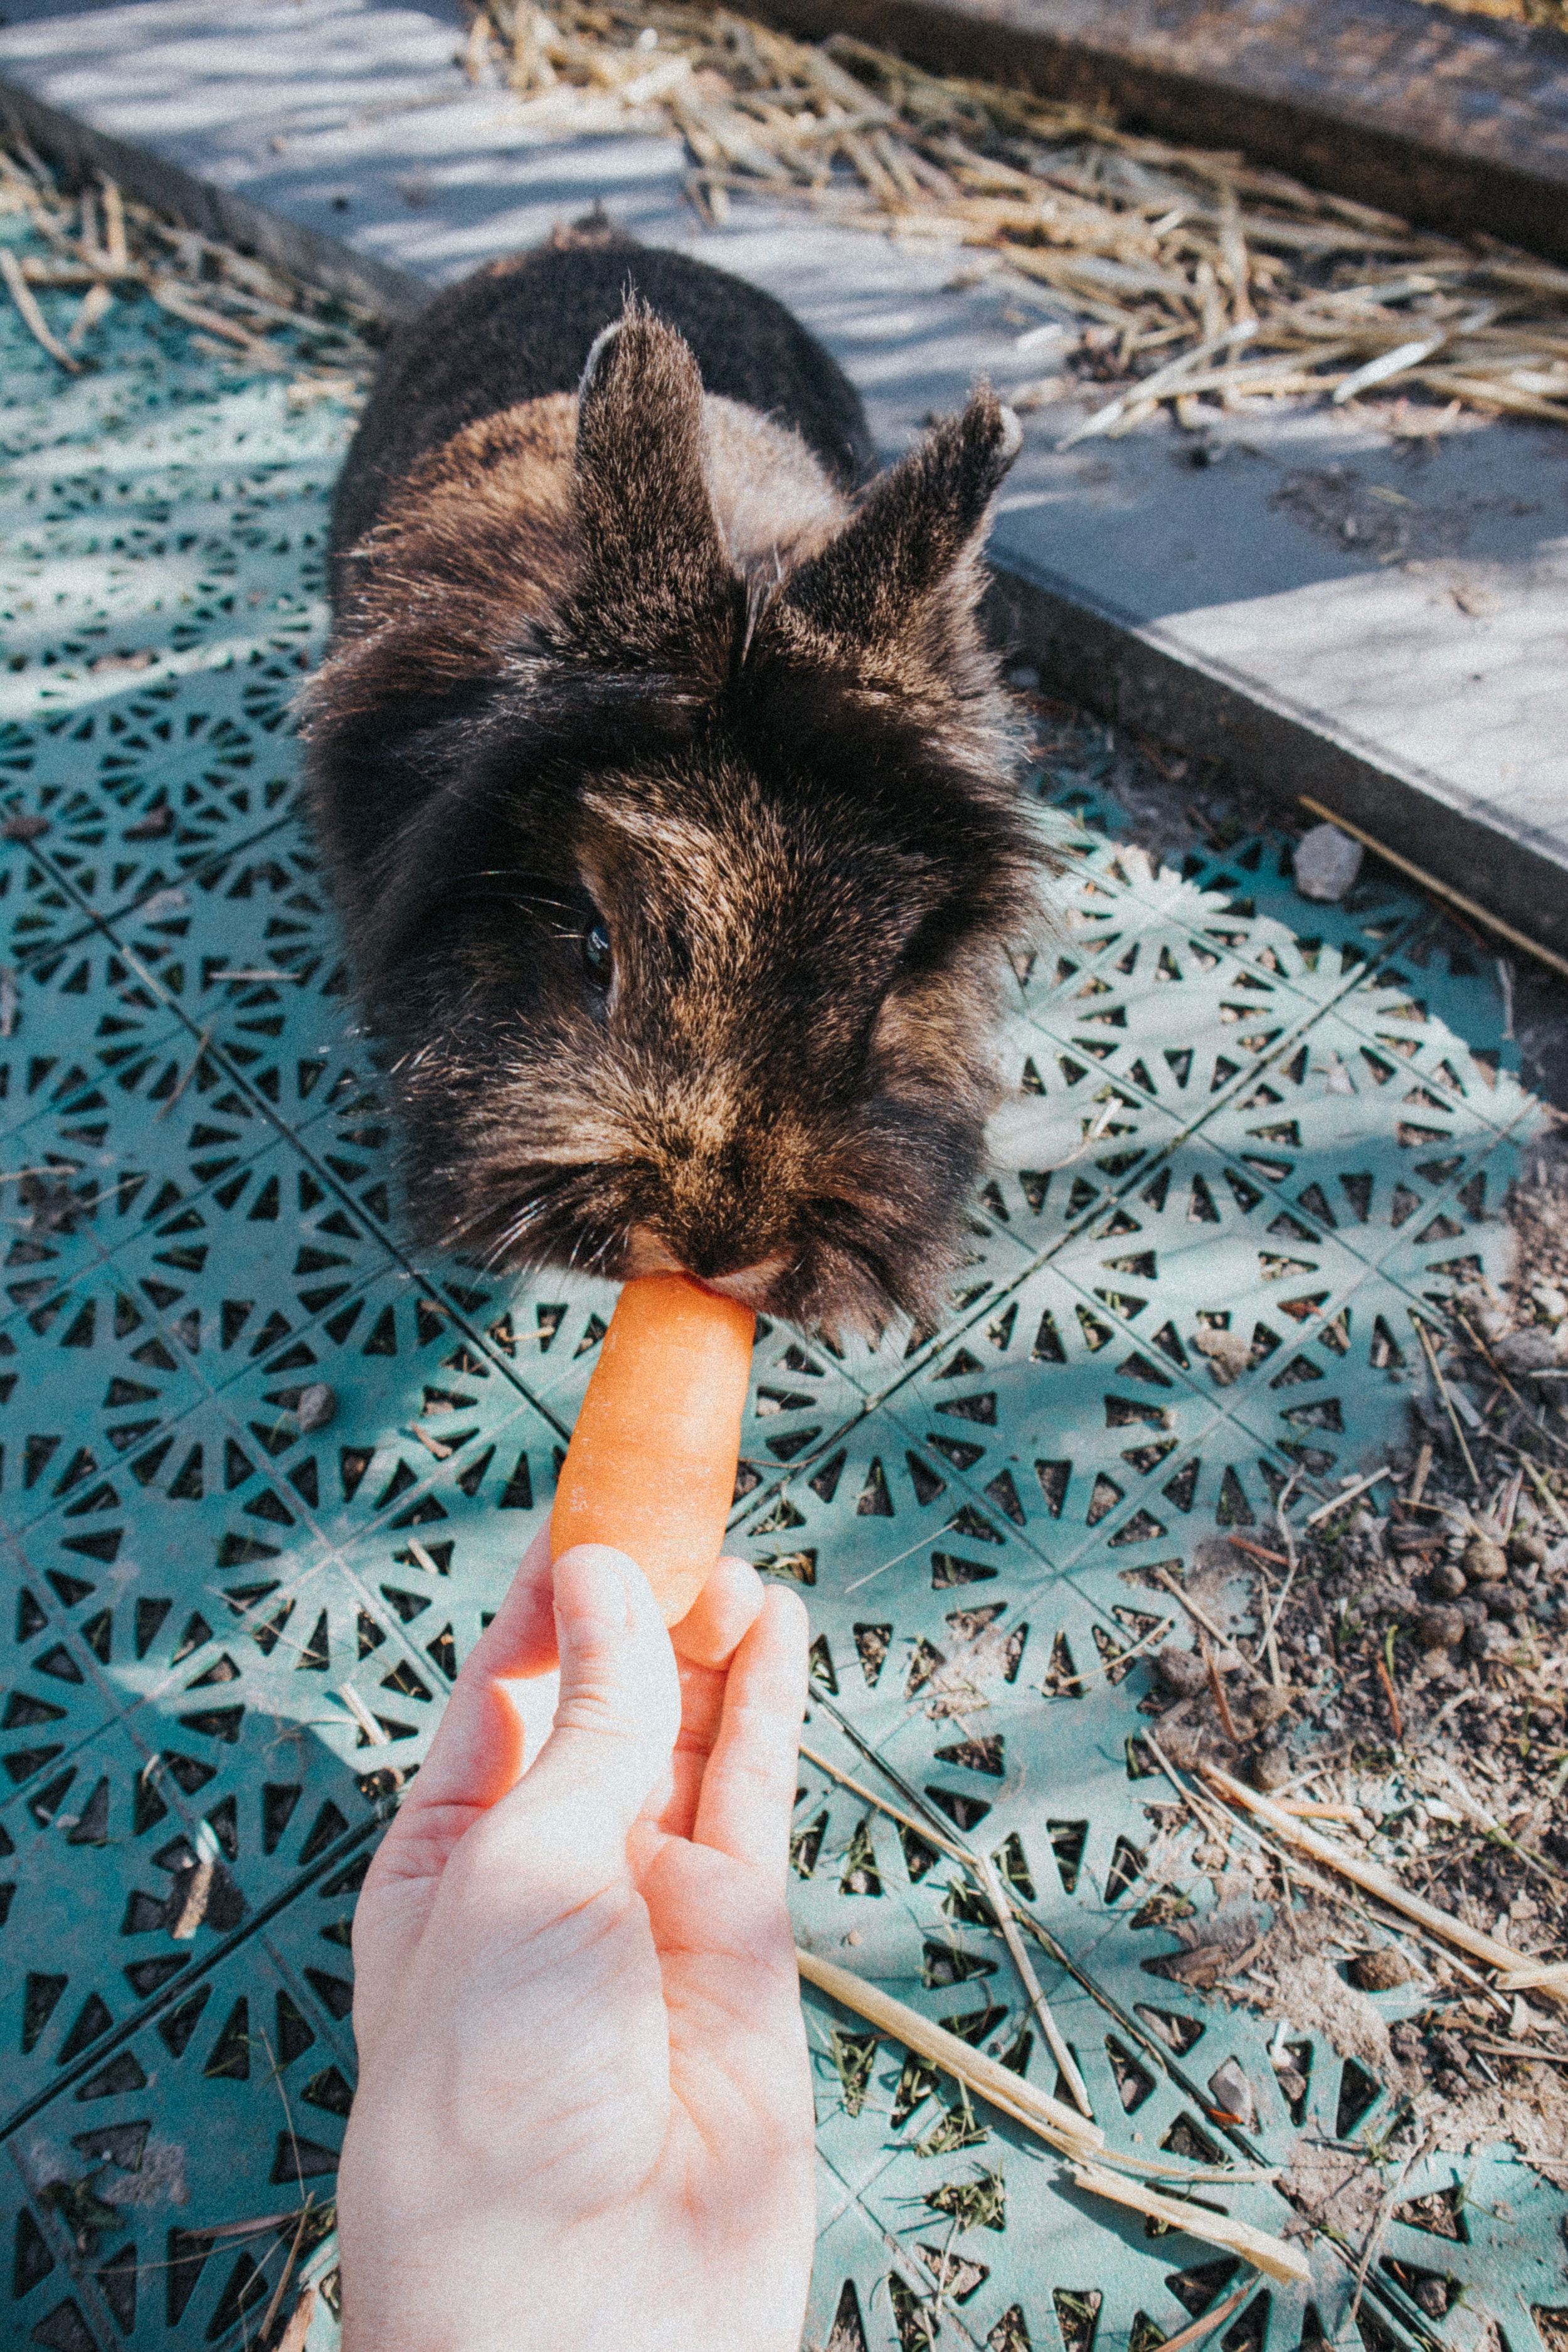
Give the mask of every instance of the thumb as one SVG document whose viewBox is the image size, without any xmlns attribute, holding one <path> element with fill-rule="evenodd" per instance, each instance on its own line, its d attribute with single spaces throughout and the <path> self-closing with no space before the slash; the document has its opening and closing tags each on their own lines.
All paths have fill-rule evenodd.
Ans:
<svg viewBox="0 0 1568 2352">
<path fill-rule="evenodd" d="M 561 1804 L 575 1811 L 586 1801 L 604 1822 L 625 1833 L 667 1771 L 680 1720 L 679 1681 L 670 1640 L 646 1578 L 630 1557 L 605 1546 L 582 1544 L 563 1554 L 554 1565 L 554 1606 L 560 1664 L 559 1694 L 552 1732 L 525 1780 L 531 1808 Z"/>
</svg>

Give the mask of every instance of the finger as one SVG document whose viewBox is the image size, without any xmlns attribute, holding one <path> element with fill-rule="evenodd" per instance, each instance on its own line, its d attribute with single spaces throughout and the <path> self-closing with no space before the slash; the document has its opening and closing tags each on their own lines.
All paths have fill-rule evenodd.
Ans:
<svg viewBox="0 0 1568 2352">
<path fill-rule="evenodd" d="M 721 1723 L 727 1670 L 733 1654 L 763 1610 L 765 1590 L 755 1570 L 737 1558 L 721 1559 L 693 1608 L 670 1632 L 680 1677 L 681 1719 L 672 1765 L 672 1778 L 668 1799 L 657 1814 L 658 1826 L 668 1833 L 688 1839 L 692 1832 L 703 1773 Z"/>
<path fill-rule="evenodd" d="M 768 1588 L 762 1611 L 735 1654 L 728 1675 L 719 1730 L 704 1775 L 692 1838 L 783 1881 L 787 1861 L 789 1823 L 794 1802 L 799 1737 L 806 1696 L 807 1614 L 799 1596 L 782 1587 Z"/>
<path fill-rule="evenodd" d="M 510 1683 L 543 1675 L 554 1665 L 556 1643 L 547 1523 L 537 1533 L 495 1617 L 464 1663 L 428 1754 L 384 1843 L 383 1875 L 395 1868 L 400 1875 L 438 1874 L 451 1847 L 476 1814 L 491 1807 L 514 1785 L 523 1767 L 526 1741 L 524 1713 Z"/>
<path fill-rule="evenodd" d="M 696 1666 L 724 1668 L 763 1609 L 764 1588 L 756 1570 L 739 1558 L 721 1558 L 689 1612 L 671 1630 L 671 1640 L 679 1659 Z"/>
<path fill-rule="evenodd" d="M 579 1545 L 561 1555 L 554 1567 L 554 1605 L 560 1664 L 560 1690 L 553 1726 L 540 1756 L 518 1791 L 518 1802 L 534 1816 L 554 1809 L 573 1815 L 585 1836 L 597 1832 L 620 1842 L 655 1790 L 666 1780 L 679 1721 L 679 1685 L 670 1641 L 645 1575 L 628 1556 L 602 1545 Z"/>
</svg>

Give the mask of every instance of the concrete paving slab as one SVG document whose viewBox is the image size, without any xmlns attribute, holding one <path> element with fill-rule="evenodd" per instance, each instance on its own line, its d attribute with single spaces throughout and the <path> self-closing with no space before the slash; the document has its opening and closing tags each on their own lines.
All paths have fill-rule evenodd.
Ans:
<svg viewBox="0 0 1568 2352">
<path fill-rule="evenodd" d="M 1231 759 L 1241 772 L 1289 796 L 1309 793 L 1562 953 L 1568 946 L 1568 741 L 1563 695 L 1568 644 L 1568 435 L 1515 421 L 1413 441 L 1387 429 L 1393 409 L 1331 411 L 1259 400 L 1192 437 L 1163 417 L 1121 438 L 1057 447 L 1093 399 L 1071 386 L 1026 415 L 1026 446 L 1001 503 L 993 545 L 1014 627 L 1048 679 L 1162 740 Z M 863 392 L 879 447 L 891 455 L 984 371 L 1006 393 L 1037 383 L 1050 351 L 1017 349 L 1020 333 L 1049 318 L 1048 299 L 973 252 L 828 225 L 800 209 L 739 202 L 726 228 L 705 228 L 685 199 L 683 150 L 666 136 L 563 136 L 523 125 L 504 89 L 470 86 L 455 60 L 465 23 L 447 0 L 276 0 L 238 23 L 224 0 L 145 0 L 104 8 L 69 0 L 12 0 L 0 60 L 6 83 L 321 237 L 340 237 L 393 288 L 447 282 L 492 256 L 532 242 L 597 199 L 644 239 L 696 251 L 778 294 L 826 341 Z"/>
</svg>

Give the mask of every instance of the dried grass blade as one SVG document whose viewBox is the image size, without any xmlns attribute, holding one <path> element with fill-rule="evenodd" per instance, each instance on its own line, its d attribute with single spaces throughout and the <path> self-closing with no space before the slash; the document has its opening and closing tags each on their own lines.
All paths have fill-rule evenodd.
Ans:
<svg viewBox="0 0 1568 2352">
<path fill-rule="evenodd" d="M 899 110 L 876 97 L 864 83 L 843 68 L 826 49 L 801 47 L 796 52 L 796 69 L 813 82 L 825 95 L 837 103 L 861 112 L 888 126 L 899 126 Z"/>
<path fill-rule="evenodd" d="M 1449 336 L 1441 332 L 1418 341 L 1405 341 L 1371 360 L 1342 380 L 1331 395 L 1331 404 L 1340 405 L 1367 389 L 1411 371 L 1442 347 Z"/>
<path fill-rule="evenodd" d="M 71 373 L 79 373 L 81 363 L 51 331 L 24 276 L 20 263 L 9 247 L 0 247 L 0 270 L 16 308 L 34 339 L 47 354 Z"/>
<path fill-rule="evenodd" d="M 1251 267 L 1235 188 L 1228 185 L 1223 188 L 1219 222 L 1219 241 L 1223 265 L 1231 285 L 1235 320 L 1238 325 L 1256 319 L 1249 291 Z"/>
<path fill-rule="evenodd" d="M 983 1855 L 978 1859 L 978 1874 L 994 1910 L 1009 1953 L 1033 2011 L 1061 2073 L 1081 2114 L 1092 2122 L 1092 2111 L 1087 2089 L 1071 2050 L 1062 2036 L 1019 1934 L 999 1872 L 991 1857 Z"/>
<path fill-rule="evenodd" d="M 1489 379 L 1477 378 L 1454 369 L 1424 367 L 1414 373 L 1414 379 L 1437 391 L 1456 394 L 1474 404 L 1489 406 L 1568 425 L 1568 406 Z"/>
<path fill-rule="evenodd" d="M 907 150 L 884 129 L 876 129 L 868 135 L 867 143 L 896 185 L 901 197 L 918 201 L 922 194 L 921 184 L 910 168 Z"/>
<path fill-rule="evenodd" d="M 1244 362 L 1201 373 L 1176 388 L 1184 394 L 1211 392 L 1236 393 L 1321 392 L 1331 390 L 1342 380 L 1338 374 L 1317 374 L 1312 372 L 1347 355 L 1345 345 L 1330 345 L 1303 357 L 1307 363 L 1292 366 L 1288 361 Z"/>
<path fill-rule="evenodd" d="M 864 136 L 851 132 L 841 136 L 837 143 L 871 193 L 889 209 L 900 209 L 904 200 L 904 193 L 884 167 Z"/>
<path fill-rule="evenodd" d="M 111 266 L 117 270 L 124 269 L 130 261 L 123 200 L 117 183 L 107 177 L 102 181 L 103 205 L 106 231 L 105 249 Z"/>
<path fill-rule="evenodd" d="M 258 357 L 263 364 L 285 365 L 279 353 L 271 351 L 258 338 L 221 314 L 190 299 L 184 291 L 166 279 L 153 280 L 148 289 L 155 301 L 169 313 L 238 348 L 248 357 Z"/>
<path fill-rule="evenodd" d="M 1057 444 L 1058 453 L 1107 430 L 1126 414 L 1130 404 L 1156 402 L 1170 391 L 1189 389 L 1184 381 L 1217 352 L 1258 333 L 1257 320 L 1247 320 L 1226 329 L 1139 383 L 1135 390 L 1112 400 Z"/>
<path fill-rule="evenodd" d="M 482 79 L 488 58 L 491 29 L 489 16 L 482 7 L 473 19 L 462 54 L 463 68 L 471 83 L 477 84 Z"/>
<path fill-rule="evenodd" d="M 276 2352 L 303 2352 L 311 2326 L 317 2299 L 317 2290 L 312 2284 L 303 2288 L 286 2328 L 276 2347 Z"/>
<path fill-rule="evenodd" d="M 1256 2282 L 1256 2273 L 1244 2276 L 1242 2283 L 1219 2305 L 1203 2315 L 1176 2335 L 1165 2340 L 1160 2352 L 1188 2352 L 1188 2348 L 1210 2336 L 1235 2313 L 1252 2292 Z"/>
<path fill-rule="evenodd" d="M 1303 1527 L 1310 1529 L 1368 1491 L 1382 1480 L 1394 1478 L 1392 1466 L 1385 1463 L 1378 1471 L 1362 1476 L 1309 1514 L 1303 1523 Z"/>
<path fill-rule="evenodd" d="M 1436 1348 L 1425 1320 L 1421 1318 L 1413 1316 L 1419 1342 L 1427 1360 L 1440 1399 L 1446 1410 L 1474 1487 L 1479 1493 L 1481 1482 L 1439 1363 Z"/>
<path fill-rule="evenodd" d="M 1568 1965 L 1533 1964 L 1529 1956 L 1409 1893 L 1391 1874 L 1318 1833 L 1261 1795 L 1241 1784 L 1217 1768 L 1205 1764 L 1205 1777 L 1233 1805 L 1246 1808 L 1266 1822 L 1277 1834 L 1438 1937 L 1504 1973 L 1502 1983 L 1510 1989 L 1529 1983 L 1559 1998 L 1568 1999 Z"/>
<path fill-rule="evenodd" d="M 1110 2175 L 1093 2166 L 1080 2165 L 1074 2168 L 1074 2179 L 1079 2186 L 1165 2224 L 1238 2253 L 1279 2284 L 1307 2284 L 1311 2274 L 1308 2257 L 1299 2245 L 1272 2237 L 1243 2221 L 1195 2208 L 1182 2200 L 1164 2198 L 1119 2175 Z"/>
<path fill-rule="evenodd" d="M 338 1696 L 370 1745 L 374 1746 L 390 1744 L 390 1736 L 352 1685 L 345 1683 L 338 1685 Z"/>
<path fill-rule="evenodd" d="M 796 1949 L 799 1972 L 816 1986 L 1019 2120 L 1059 2150 L 1079 2159 L 1103 2147 L 1104 2136 L 1099 2127 L 951 2032 L 878 1988 L 814 1954 Z"/>
<path fill-rule="evenodd" d="M 77 347 L 91 329 L 99 323 L 112 306 L 114 299 L 108 287 L 100 281 L 95 281 L 90 287 L 68 333 L 67 341 L 71 348 Z"/>
</svg>

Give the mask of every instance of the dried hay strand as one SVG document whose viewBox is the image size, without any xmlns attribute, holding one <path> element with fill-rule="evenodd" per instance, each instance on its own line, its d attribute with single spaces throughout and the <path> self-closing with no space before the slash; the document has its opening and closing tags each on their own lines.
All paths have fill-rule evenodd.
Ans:
<svg viewBox="0 0 1568 2352">
<path fill-rule="evenodd" d="M 692 158 L 688 192 L 704 219 L 723 222 L 735 191 L 797 200 L 829 219 L 986 252 L 1026 299 L 1033 289 L 1080 321 L 1079 350 L 1126 387 L 1068 440 L 1126 431 L 1166 403 L 1190 422 L 1202 403 L 1319 396 L 1342 405 L 1376 388 L 1432 394 L 1413 429 L 1450 430 L 1462 410 L 1568 423 L 1568 273 L 1491 240 L 1426 234 L 1398 218 L 1248 163 L 1241 154 L 1191 149 L 1121 131 L 1110 118 L 998 84 L 931 73 L 846 35 L 812 47 L 743 16 L 668 1 L 489 0 L 474 16 L 465 61 L 471 79 L 498 79 L 515 95 L 519 122 L 560 132 L 672 129 Z"/>
<path fill-rule="evenodd" d="M 959 2082 L 1068 2160 L 1074 2182 L 1083 2189 L 1237 2254 L 1280 2284 L 1300 2284 L 1310 2275 L 1301 2249 L 1224 2213 L 1164 2197 L 1096 2163 L 1104 2141 L 1097 2127 L 1018 2075 L 876 1986 L 811 1952 L 796 1948 L 798 1970 L 806 1980 Z"/>
<path fill-rule="evenodd" d="M 378 322 L 373 311 L 306 285 L 259 260 L 208 240 L 131 197 L 105 176 L 69 194 L 26 142 L 14 136 L 0 147 L 0 218 L 21 216 L 49 249 L 24 255 L 0 242 L 0 273 L 5 291 L 36 343 L 62 369 L 74 374 L 91 365 L 91 332 L 121 301 L 148 298 L 171 317 L 200 331 L 197 346 L 251 368 L 290 376 L 289 399 L 300 406 L 331 394 L 353 398 L 368 385 Z M 81 296 L 62 334 L 55 331 L 37 297 L 68 291 Z"/>
</svg>

